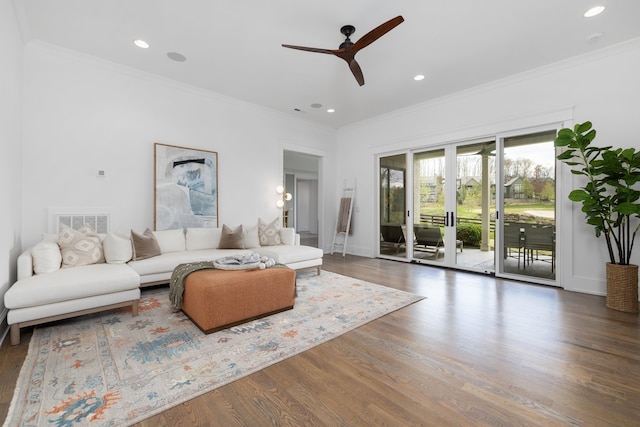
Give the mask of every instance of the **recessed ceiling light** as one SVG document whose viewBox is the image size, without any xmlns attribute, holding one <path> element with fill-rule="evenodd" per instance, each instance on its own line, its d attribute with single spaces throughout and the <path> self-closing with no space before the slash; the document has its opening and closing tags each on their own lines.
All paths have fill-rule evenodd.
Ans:
<svg viewBox="0 0 640 427">
<path fill-rule="evenodd" d="M 328 108 L 330 109 L 327 109 L 327 113 L 334 113 L 335 111 L 336 110 L 332 108 Z"/>
<path fill-rule="evenodd" d="M 594 33 L 589 35 L 584 39 L 588 42 L 593 42 L 603 37 L 603 33 L 597 32 L 598 33 Z"/>
<path fill-rule="evenodd" d="M 136 39 L 133 43 L 138 47 L 141 48 L 146 49 L 150 47 L 150 45 L 145 41 L 140 39 Z"/>
<path fill-rule="evenodd" d="M 310 105 L 313 108 L 321 108 L 322 106 L 322 104 L 318 103 L 314 103 Z"/>
<path fill-rule="evenodd" d="M 169 52 L 168 51 L 167 56 L 174 61 L 178 62 L 182 62 L 186 61 L 186 57 L 183 55 L 179 53 L 175 52 Z"/>
<path fill-rule="evenodd" d="M 596 6 L 590 9 L 584 13 L 584 17 L 588 18 L 593 17 L 601 13 L 605 10 L 605 6 L 599 5 L 601 6 Z"/>
<path fill-rule="evenodd" d="M 416 75 L 414 78 L 415 81 L 419 81 L 424 80 L 425 76 L 420 74 L 421 75 Z"/>
</svg>

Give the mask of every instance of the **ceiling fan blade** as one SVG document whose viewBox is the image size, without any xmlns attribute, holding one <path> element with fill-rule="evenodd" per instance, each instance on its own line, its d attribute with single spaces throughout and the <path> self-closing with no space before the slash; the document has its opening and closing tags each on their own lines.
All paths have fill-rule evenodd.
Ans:
<svg viewBox="0 0 640 427">
<path fill-rule="evenodd" d="M 296 46 L 292 45 L 282 44 L 283 47 L 293 49 L 311 52 L 329 54 L 337 55 L 340 51 L 339 50 L 335 50 L 316 48 L 300 46 Z"/>
<path fill-rule="evenodd" d="M 404 18 L 401 16 L 397 16 L 382 24 L 372 30 L 363 36 L 353 45 L 351 49 L 354 53 L 365 47 L 369 45 L 403 22 L 404 22 Z"/>
<path fill-rule="evenodd" d="M 364 78 L 363 73 L 359 65 L 355 59 L 354 59 L 349 63 L 349 67 L 360 86 L 364 86 Z"/>
</svg>

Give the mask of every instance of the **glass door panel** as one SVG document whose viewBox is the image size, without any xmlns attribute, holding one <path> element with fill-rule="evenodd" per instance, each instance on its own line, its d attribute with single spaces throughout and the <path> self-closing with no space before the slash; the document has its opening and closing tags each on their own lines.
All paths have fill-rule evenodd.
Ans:
<svg viewBox="0 0 640 427">
<path fill-rule="evenodd" d="M 502 177 L 503 185 L 501 230 L 502 251 L 501 272 L 510 275 L 527 276 L 527 280 L 535 278 L 541 281 L 555 281 L 556 248 L 555 233 L 556 222 L 555 191 L 555 148 L 553 142 L 556 135 L 556 130 L 504 138 L 503 143 Z"/>
<path fill-rule="evenodd" d="M 461 267 L 488 272 L 495 272 L 495 214 L 496 210 L 495 189 L 496 166 L 495 155 L 495 140 L 460 145 L 456 149 L 456 235 L 455 239 L 456 249 L 456 265 Z"/>
<path fill-rule="evenodd" d="M 407 257 L 407 248 L 404 233 L 406 229 L 406 214 L 407 210 L 406 195 L 406 153 L 392 156 L 380 157 L 379 183 L 380 182 L 379 194 L 380 206 L 380 235 L 379 252 L 380 256 L 397 257 Z"/>
<path fill-rule="evenodd" d="M 445 204 L 445 180 L 446 166 L 445 149 L 413 153 L 413 219 L 412 230 L 408 231 L 413 233 L 413 258 L 419 262 L 430 262 L 445 263 L 445 257 L 444 247 L 447 215 Z"/>
</svg>

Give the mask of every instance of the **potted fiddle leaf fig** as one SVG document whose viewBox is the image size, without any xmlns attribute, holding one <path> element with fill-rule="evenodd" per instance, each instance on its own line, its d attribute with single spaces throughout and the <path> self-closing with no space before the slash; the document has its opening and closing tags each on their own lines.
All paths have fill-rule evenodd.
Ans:
<svg viewBox="0 0 640 427">
<path fill-rule="evenodd" d="M 580 203 L 587 223 L 593 226 L 597 237 L 604 236 L 609 256 L 609 261 L 606 266 L 607 286 L 607 307 L 626 312 L 638 313 L 638 265 L 630 264 L 631 256 L 636 235 L 640 228 L 640 153 L 633 148 L 598 147 L 591 145 L 596 136 L 596 130 L 592 128 L 591 121 L 575 125 L 573 129 L 567 128 L 559 130 L 554 146 L 566 148 L 557 158 L 569 166 L 573 174 L 585 176 L 586 185 L 570 192 L 569 200 Z"/>
</svg>

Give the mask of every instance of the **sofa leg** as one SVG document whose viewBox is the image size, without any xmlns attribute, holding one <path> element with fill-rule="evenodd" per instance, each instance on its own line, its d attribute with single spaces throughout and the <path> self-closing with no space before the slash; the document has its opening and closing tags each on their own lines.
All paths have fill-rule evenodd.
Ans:
<svg viewBox="0 0 640 427">
<path fill-rule="evenodd" d="M 19 324 L 15 323 L 17 324 L 12 324 L 10 328 L 10 344 L 13 345 L 18 345 L 20 342 L 20 328 Z"/>
<path fill-rule="evenodd" d="M 320 275 L 321 273 L 321 266 L 317 266 L 317 275 Z"/>
<path fill-rule="evenodd" d="M 139 300 L 134 300 L 132 303 L 132 317 L 137 317 L 138 315 L 138 306 Z"/>
</svg>

